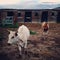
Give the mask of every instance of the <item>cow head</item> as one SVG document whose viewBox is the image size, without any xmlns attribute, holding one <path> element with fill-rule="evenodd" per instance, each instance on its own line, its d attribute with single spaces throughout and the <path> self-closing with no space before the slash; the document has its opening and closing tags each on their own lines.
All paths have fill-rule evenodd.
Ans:
<svg viewBox="0 0 60 60">
<path fill-rule="evenodd" d="M 17 32 L 8 30 L 9 32 L 8 39 L 8 43 L 9 45 L 17 42 L 18 40 Z"/>
</svg>

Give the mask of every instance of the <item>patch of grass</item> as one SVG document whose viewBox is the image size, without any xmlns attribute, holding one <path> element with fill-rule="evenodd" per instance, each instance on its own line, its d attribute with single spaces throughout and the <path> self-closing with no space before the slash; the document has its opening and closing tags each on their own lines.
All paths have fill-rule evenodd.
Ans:
<svg viewBox="0 0 60 60">
<path fill-rule="evenodd" d="M 36 33 L 35 31 L 31 31 L 30 29 L 30 34 L 33 35 L 37 34 Z"/>
<path fill-rule="evenodd" d="M 18 28 L 18 23 L 14 24 L 15 25 L 11 24 L 8 24 L 2 25 L 2 28 Z"/>
</svg>

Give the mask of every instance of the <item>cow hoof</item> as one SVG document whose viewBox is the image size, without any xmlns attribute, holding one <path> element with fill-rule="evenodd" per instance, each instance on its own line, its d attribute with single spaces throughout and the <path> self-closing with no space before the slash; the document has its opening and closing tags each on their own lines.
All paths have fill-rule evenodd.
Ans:
<svg viewBox="0 0 60 60">
<path fill-rule="evenodd" d="M 22 57 L 23 56 L 19 55 L 18 54 L 17 59 L 22 59 Z"/>
<path fill-rule="evenodd" d="M 27 55 L 27 51 L 25 51 L 25 55 Z"/>
<path fill-rule="evenodd" d="M 19 54 L 19 58 L 22 58 L 22 56 L 23 55 Z"/>
</svg>

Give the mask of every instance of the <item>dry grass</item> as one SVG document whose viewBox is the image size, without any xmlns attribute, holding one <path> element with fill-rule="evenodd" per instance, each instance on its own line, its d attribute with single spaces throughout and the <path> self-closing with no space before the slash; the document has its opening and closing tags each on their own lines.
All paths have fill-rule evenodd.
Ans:
<svg viewBox="0 0 60 60">
<path fill-rule="evenodd" d="M 2 32 L 4 39 L 2 39 L 2 41 L 0 43 L 1 43 L 0 48 L 0 60 L 2 59 L 5 60 L 60 60 L 60 24 L 54 23 L 49 24 L 50 26 L 49 30 L 49 34 L 46 35 L 46 36 L 42 34 L 41 25 L 39 24 L 34 24 L 28 23 L 30 24 L 26 23 L 24 24 L 31 30 L 38 32 L 36 35 L 31 35 L 29 39 L 30 40 L 28 46 L 27 51 L 24 55 L 23 53 L 23 59 L 19 57 L 19 53 L 17 45 L 14 45 L 8 46 L 7 43 L 8 38 L 7 40 L 8 36 L 8 32 L 7 29 L 13 30 L 17 30 L 17 28 L 0 28 L 0 32 Z M 22 25 L 21 23 L 20 25 Z"/>
</svg>

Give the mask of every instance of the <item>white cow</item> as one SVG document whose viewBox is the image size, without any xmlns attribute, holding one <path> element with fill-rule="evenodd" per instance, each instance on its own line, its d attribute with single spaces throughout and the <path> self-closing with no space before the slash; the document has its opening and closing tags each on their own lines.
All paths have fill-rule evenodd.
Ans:
<svg viewBox="0 0 60 60">
<path fill-rule="evenodd" d="M 23 25 L 19 27 L 17 33 L 14 31 L 10 31 L 10 33 L 8 37 L 9 39 L 8 40 L 8 44 L 13 44 L 17 43 L 18 45 L 18 47 L 21 55 L 21 47 L 27 48 L 27 41 L 30 35 L 30 32 L 28 28 L 24 25 Z"/>
</svg>

